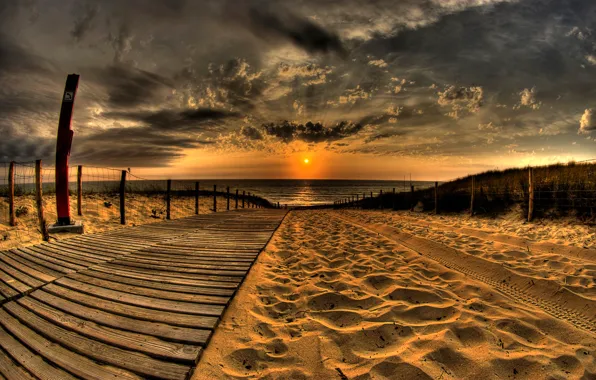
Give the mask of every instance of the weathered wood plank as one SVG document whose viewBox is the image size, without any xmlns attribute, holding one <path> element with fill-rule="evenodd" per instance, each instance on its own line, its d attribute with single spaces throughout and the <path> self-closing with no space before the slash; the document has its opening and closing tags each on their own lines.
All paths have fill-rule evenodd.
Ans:
<svg viewBox="0 0 596 380">
<path fill-rule="evenodd" d="M 32 363 L 27 362 L 21 364 L 38 377 L 49 379 L 54 379 L 73 378 L 62 371 L 53 376 L 46 375 L 45 371 L 52 371 L 52 366 L 46 365 L 40 368 L 41 364 L 46 364 L 41 360 L 40 356 L 71 373 L 79 377 L 100 380 L 108 378 L 118 377 L 136 379 L 141 378 L 127 371 L 109 366 L 104 366 L 86 358 L 48 340 L 25 325 L 4 310 L 0 310 L 0 325 L 9 332 L 27 345 L 28 348 L 39 356 L 30 357 L 30 359 L 39 359 Z"/>
<path fill-rule="evenodd" d="M 152 358 L 146 355 L 132 351 L 120 349 L 82 336 L 76 333 L 53 324 L 22 307 L 17 303 L 13 302 L 3 306 L 14 318 L 27 327 L 58 343 L 65 348 L 70 350 L 71 354 L 76 353 L 89 358 L 118 367 L 136 374 L 147 376 L 152 376 L 164 379 L 186 379 L 189 370 L 187 366 L 172 363 Z"/>
<path fill-rule="evenodd" d="M 229 297 L 233 295 L 234 291 L 230 289 L 223 289 L 211 287 L 198 286 L 178 285 L 159 281 L 147 275 L 144 279 L 140 279 L 117 275 L 112 272 L 105 273 L 94 269 L 94 270 L 85 271 L 85 275 L 94 277 L 112 282 L 138 286 L 141 287 L 158 289 L 181 293 L 211 295 Z"/>
<path fill-rule="evenodd" d="M 54 282 L 60 285 L 64 286 L 76 291 L 94 295 L 105 299 L 142 307 L 158 310 L 191 314 L 219 317 L 223 311 L 223 306 L 204 304 L 183 302 L 179 302 L 132 294 L 125 293 L 82 282 L 67 278 L 61 278 Z"/>
<path fill-rule="evenodd" d="M 158 358 L 186 362 L 193 364 L 202 349 L 198 346 L 193 346 L 184 344 L 169 342 L 159 339 L 151 335 L 140 334 L 136 332 L 124 331 L 123 327 L 114 328 L 95 323 L 94 321 L 82 319 L 73 315 L 69 312 L 64 312 L 47 305 L 36 300 L 31 297 L 25 297 L 17 301 L 18 304 L 30 311 L 42 317 L 53 324 L 75 332 L 80 335 L 118 347 L 129 350 L 136 351 Z M 6 309 L 10 309 L 12 304 L 9 304 Z"/>
<path fill-rule="evenodd" d="M 34 377 L 27 371 L 22 367 L 12 360 L 4 350 L 0 349 L 0 376 L 3 376 L 3 378 L 19 380 L 34 380 Z M 2 337 L 0 332 L 0 334 L 0 340 Z"/>
<path fill-rule="evenodd" d="M 83 305 L 112 313 L 137 319 L 167 324 L 177 326 L 195 328 L 213 328 L 217 323 L 218 317 L 201 316 L 190 314 L 182 313 L 175 313 L 126 304 L 96 297 L 53 284 L 49 284 L 43 287 L 45 291 Z"/>
<path fill-rule="evenodd" d="M 229 301 L 229 297 L 195 294 L 182 293 L 170 291 L 166 291 L 131 285 L 100 279 L 81 273 L 68 275 L 67 279 L 73 279 L 83 283 L 117 291 L 120 292 L 165 300 L 172 300 L 197 304 L 216 305 L 227 305 Z"/>
<path fill-rule="evenodd" d="M 88 320 L 92 320 L 98 324 L 151 336 L 154 336 L 164 340 L 195 345 L 204 346 L 212 332 L 206 328 L 190 328 L 170 325 L 165 323 L 155 322 L 137 319 L 116 314 L 90 307 L 85 306 L 57 296 L 42 290 L 38 290 L 30 294 L 30 297 L 72 315 Z"/>
<path fill-rule="evenodd" d="M 13 267 L 36 278 L 41 281 L 46 282 L 53 281 L 56 277 L 60 275 L 59 273 L 49 270 L 46 268 L 38 266 L 35 264 L 27 261 L 9 252 L 5 252 L 5 255 L 0 254 L 0 260 L 4 266 L 5 264 Z"/>
<path fill-rule="evenodd" d="M 29 349 L 14 338 L 0 325 L 0 346 L 3 348 L 0 351 L 0 356 L 5 357 L 4 362 L 8 365 L 13 360 L 23 367 L 23 369 L 32 374 L 37 378 L 45 380 L 51 380 L 64 379 L 66 380 L 75 379 L 72 375 L 57 368 L 44 361 L 42 357 L 30 351 Z M 4 374 L 9 375 L 10 369 L 2 369 Z M 5 356 L 5 352 L 11 357 L 9 358 Z M 17 367 L 8 367 L 11 368 L 19 368 Z M 12 376 L 7 377 L 12 378 Z"/>
</svg>

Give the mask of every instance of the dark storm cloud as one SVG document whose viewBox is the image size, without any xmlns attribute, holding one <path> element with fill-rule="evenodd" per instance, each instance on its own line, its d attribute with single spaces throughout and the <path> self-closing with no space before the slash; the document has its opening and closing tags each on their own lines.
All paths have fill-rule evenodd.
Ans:
<svg viewBox="0 0 596 380">
<path fill-rule="evenodd" d="M 270 3 L 260 2 L 256 4 L 245 5 L 239 7 L 236 1 L 230 1 L 228 5 L 228 10 L 237 20 L 247 25 L 256 36 L 266 39 L 278 39 L 288 41 L 310 53 L 327 53 L 334 52 L 343 57 L 347 56 L 346 50 L 337 34 L 324 28 L 301 15 L 296 14 L 281 6 Z"/>
<path fill-rule="evenodd" d="M 263 140 L 263 136 L 261 132 L 257 129 L 253 127 L 249 126 L 244 126 L 241 131 L 243 136 L 250 140 Z"/>
<path fill-rule="evenodd" d="M 183 149 L 196 147 L 200 145 L 211 145 L 211 141 L 201 140 L 191 137 L 168 133 L 148 127 L 132 127 L 130 128 L 112 128 L 86 136 L 76 137 L 73 146 L 73 160 L 87 164 L 148 167 L 163 166 L 182 156 Z"/>
<path fill-rule="evenodd" d="M 344 121 L 339 122 L 331 127 L 327 127 L 318 122 L 314 123 L 310 122 L 303 124 L 298 124 L 286 121 L 276 124 L 274 123 L 264 124 L 263 128 L 267 134 L 278 138 L 284 142 L 288 143 L 294 140 L 300 140 L 311 143 L 330 142 L 343 139 L 357 134 L 364 127 L 360 124 L 355 124 L 350 122 Z"/>
<path fill-rule="evenodd" d="M 93 70 L 91 73 L 91 79 L 104 87 L 108 94 L 108 102 L 111 107 L 118 108 L 128 108 L 155 101 L 156 93 L 160 90 L 169 90 L 175 86 L 172 81 L 158 74 L 138 69 L 124 65 L 112 65 L 103 69 Z"/>
<path fill-rule="evenodd" d="M 53 65 L 44 58 L 28 51 L 20 45 L 19 45 L 17 41 L 11 39 L 0 31 L 0 77 L 9 74 L 29 74 L 34 73 L 45 74 L 55 69 Z"/>
<path fill-rule="evenodd" d="M 0 132 L 3 136 L 0 140 L 0 161 L 4 162 L 11 161 L 30 161 L 34 159 L 39 159 L 52 158 L 55 151 L 55 141 L 47 138 L 37 137 L 24 134 L 14 134 L 9 127 L 0 125 Z"/>
<path fill-rule="evenodd" d="M 154 112 L 144 111 L 122 112 L 108 112 L 101 115 L 105 117 L 115 119 L 122 119 L 140 122 L 148 125 L 156 129 L 174 131 L 191 131 L 199 127 L 208 128 L 220 121 L 231 118 L 236 118 L 240 116 L 238 113 L 219 110 L 201 108 L 201 109 L 182 110 L 178 111 L 174 110 L 161 110 Z"/>
<path fill-rule="evenodd" d="M 70 33 L 73 38 L 77 41 L 82 40 L 87 32 L 91 29 L 93 23 L 99 11 L 98 5 L 89 3 L 85 3 L 81 12 L 78 16 L 74 23 L 73 28 Z"/>
</svg>

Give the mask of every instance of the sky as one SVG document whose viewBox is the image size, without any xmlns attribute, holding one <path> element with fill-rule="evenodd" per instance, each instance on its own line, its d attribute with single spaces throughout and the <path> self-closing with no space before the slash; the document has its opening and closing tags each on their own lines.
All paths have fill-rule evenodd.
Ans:
<svg viewBox="0 0 596 380">
<path fill-rule="evenodd" d="M 480 171 L 596 158 L 596 2 L 590 0 L 86 0 L 21 0 L 0 2 L 0 161 L 53 160 L 60 105 L 67 73 L 81 74 L 73 118 L 74 137 L 71 163 L 133 169 L 134 173 L 157 178 L 263 178 L 402 179 L 405 174 L 419 180 L 446 180 Z"/>
</svg>

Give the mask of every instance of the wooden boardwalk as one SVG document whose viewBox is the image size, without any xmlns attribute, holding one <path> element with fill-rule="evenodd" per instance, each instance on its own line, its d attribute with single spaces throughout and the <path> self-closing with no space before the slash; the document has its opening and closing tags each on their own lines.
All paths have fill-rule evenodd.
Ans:
<svg viewBox="0 0 596 380">
<path fill-rule="evenodd" d="M 0 379 L 68 379 L 145 378 L 184 379 L 188 377 L 226 308 L 259 253 L 267 243 L 286 214 L 281 210 L 243 210 L 199 216 L 112 231 L 0 252 Z"/>
</svg>

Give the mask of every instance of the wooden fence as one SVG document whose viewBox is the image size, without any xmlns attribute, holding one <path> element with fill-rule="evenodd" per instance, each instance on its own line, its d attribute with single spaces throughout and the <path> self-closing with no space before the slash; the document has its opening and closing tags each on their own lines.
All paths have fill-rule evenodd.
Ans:
<svg viewBox="0 0 596 380">
<path fill-rule="evenodd" d="M 194 200 L 194 214 L 199 215 L 199 197 L 213 197 L 213 206 L 210 210 L 214 212 L 218 212 L 218 197 L 225 199 L 225 206 L 220 207 L 220 210 L 228 211 L 232 209 L 257 208 L 280 208 L 279 203 L 273 204 L 262 198 L 244 190 L 236 189 L 234 193 L 230 193 L 230 186 L 226 187 L 225 191 L 218 191 L 215 184 L 212 191 L 202 190 L 199 181 L 194 181 L 194 187 L 193 191 L 185 190 L 173 191 L 171 179 L 165 179 L 165 192 L 156 189 L 152 190 L 153 194 L 163 195 L 165 203 L 165 220 L 173 219 L 172 199 L 174 195 L 187 197 Z M 43 198 L 43 187 L 42 160 L 36 160 L 35 165 L 35 177 L 29 179 L 32 183 L 27 182 L 27 187 L 34 187 L 35 204 L 40 234 L 44 241 L 49 241 L 48 225 Z M 17 212 L 15 205 L 17 195 L 15 189 L 15 174 L 20 163 L 10 162 L 8 166 L 6 182 L 6 196 L 8 204 L 8 224 L 15 227 L 18 223 Z M 120 225 L 127 225 L 127 208 L 128 204 L 127 197 L 135 191 L 128 187 L 132 176 L 136 180 L 146 180 L 132 175 L 129 170 L 121 170 L 118 189 L 119 211 Z M 76 179 L 76 216 L 84 216 L 83 203 L 83 195 L 85 190 L 84 177 L 85 169 L 84 165 L 78 165 Z M 154 183 L 160 181 L 149 180 Z M 115 169 L 102 168 L 109 170 Z"/>
</svg>

